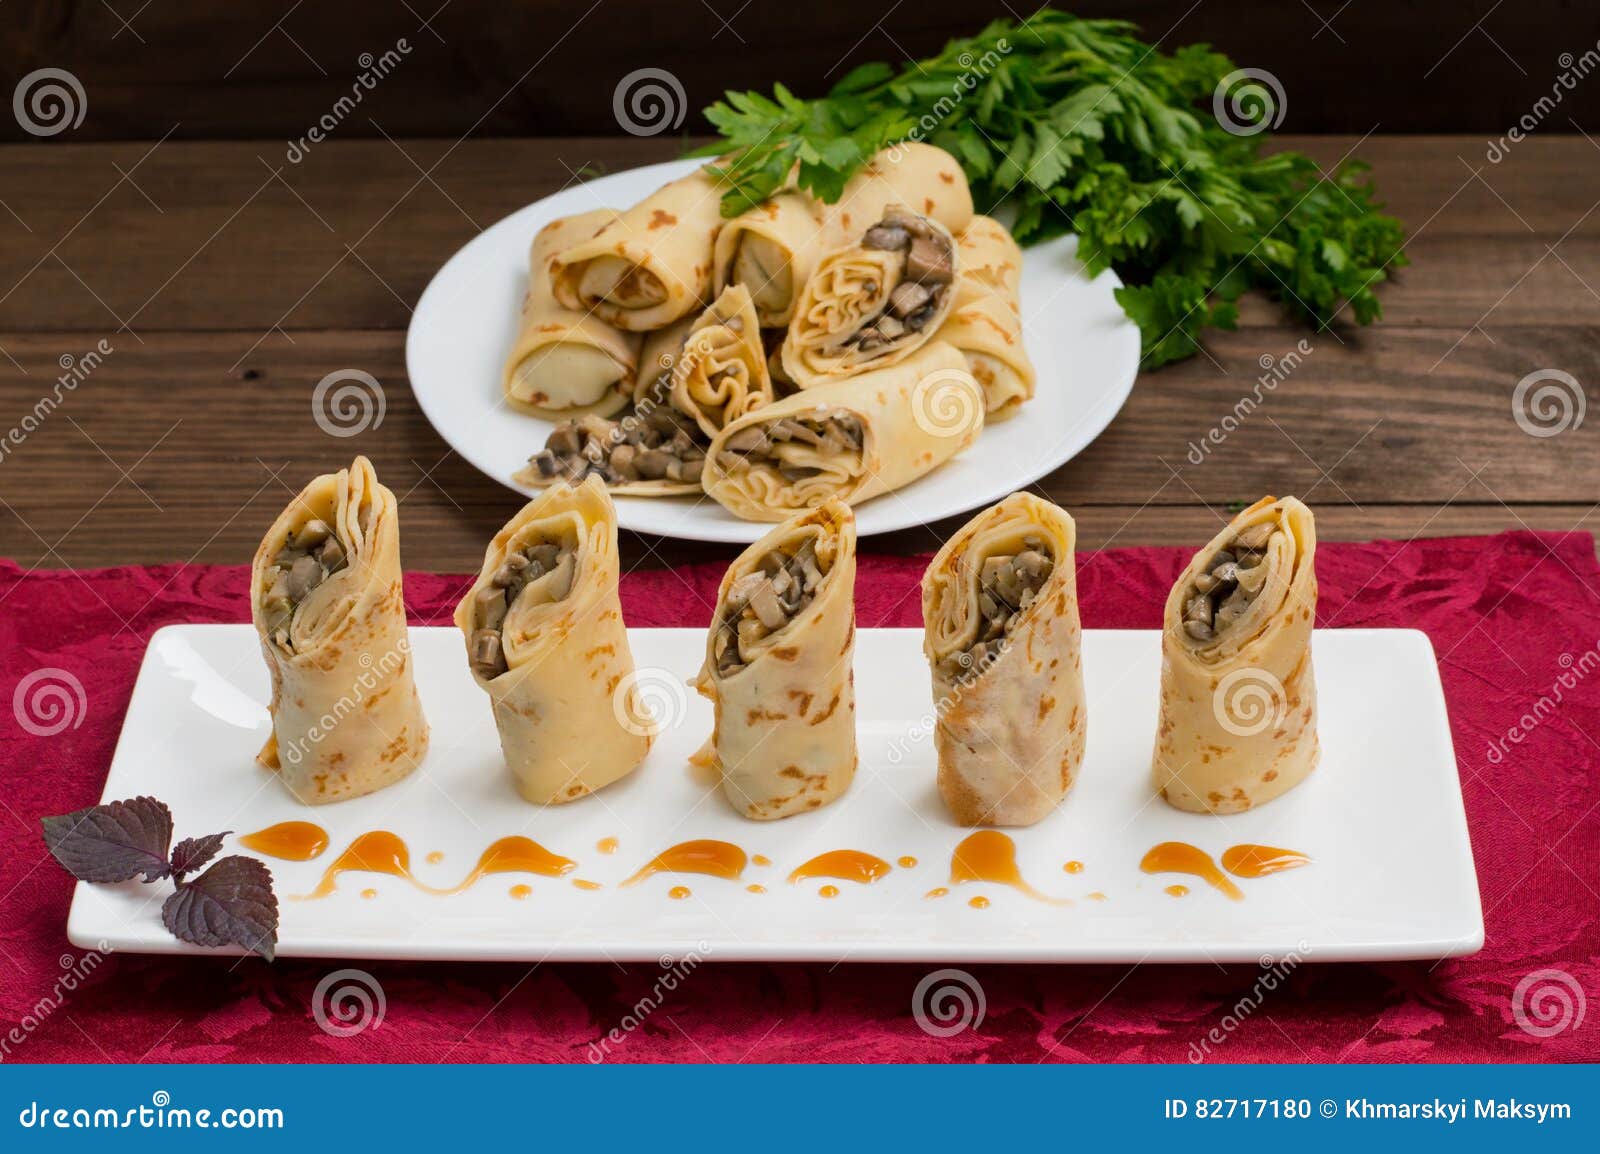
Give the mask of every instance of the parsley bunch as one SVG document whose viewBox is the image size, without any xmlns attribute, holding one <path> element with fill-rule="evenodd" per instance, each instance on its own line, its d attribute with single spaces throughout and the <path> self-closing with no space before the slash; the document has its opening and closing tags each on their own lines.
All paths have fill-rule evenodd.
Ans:
<svg viewBox="0 0 1600 1154">
<path fill-rule="evenodd" d="M 836 202 L 849 178 L 880 149 L 900 140 L 919 139 L 947 150 L 961 162 L 982 210 L 1008 203 L 1017 213 L 1013 233 L 1023 245 L 1071 231 L 1080 237 L 1080 256 L 1092 274 L 1113 267 L 1124 281 L 1117 300 L 1141 329 L 1144 365 L 1154 367 L 1193 355 L 1206 327 L 1234 328 L 1240 293 L 1253 287 L 1276 299 L 1290 316 L 1313 327 L 1326 328 L 1347 305 L 1358 324 L 1382 315 L 1375 289 L 1388 267 L 1404 265 L 1402 225 L 1380 211 L 1364 165 L 1350 161 L 1324 176 L 1310 158 L 1292 151 L 1261 155 L 1265 134 L 1231 134 L 1211 111 L 1219 86 L 1236 71 L 1230 59 L 1199 44 L 1166 55 L 1139 41 L 1133 24 L 1079 18 L 1046 8 L 1021 24 L 997 20 L 972 37 L 952 40 L 938 56 L 896 69 L 879 62 L 858 67 L 820 99 L 802 100 L 778 84 L 772 96 L 732 92 L 704 113 L 724 139 L 702 151 L 720 157 L 715 170 L 731 186 L 722 203 L 725 215 L 735 215 L 781 189 L 798 163 L 798 184 L 825 202 Z M 1227 95 L 1253 116 L 1271 117 L 1276 107 L 1265 86 L 1247 86 Z"/>
</svg>

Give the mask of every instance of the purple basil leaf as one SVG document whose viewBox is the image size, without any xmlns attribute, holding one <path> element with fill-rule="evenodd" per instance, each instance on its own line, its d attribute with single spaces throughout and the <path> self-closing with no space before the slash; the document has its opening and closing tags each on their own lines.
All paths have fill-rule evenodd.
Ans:
<svg viewBox="0 0 1600 1154">
<path fill-rule="evenodd" d="M 204 872 L 178 888 L 163 904 L 162 915 L 166 928 L 182 941 L 208 947 L 236 944 L 271 961 L 275 953 L 278 922 L 278 906 L 269 869 L 258 860 L 236 855 L 222 858 Z"/>
<path fill-rule="evenodd" d="M 173 829 L 171 812 L 165 804 L 149 796 L 130 799 L 91 807 L 67 814 L 40 819 L 46 846 L 59 863 L 75 877 L 88 882 L 122 882 L 142 874 L 144 882 L 152 882 L 171 874 L 168 855 Z"/>
<path fill-rule="evenodd" d="M 172 851 L 170 865 L 175 880 L 181 882 L 186 875 L 196 872 L 214 857 L 231 831 L 196 838 L 186 838 L 179 842 Z"/>
</svg>

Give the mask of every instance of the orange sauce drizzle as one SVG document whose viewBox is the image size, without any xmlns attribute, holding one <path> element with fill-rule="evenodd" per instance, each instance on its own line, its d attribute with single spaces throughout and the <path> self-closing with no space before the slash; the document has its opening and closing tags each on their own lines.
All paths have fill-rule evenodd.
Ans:
<svg viewBox="0 0 1600 1154">
<path fill-rule="evenodd" d="M 873 884 L 893 870 L 887 861 L 858 850 L 842 849 L 821 854 L 795 869 L 787 880 L 792 883 L 814 878 L 828 878 L 850 881 L 862 884 Z"/>
<path fill-rule="evenodd" d="M 238 842 L 244 847 L 273 858 L 290 861 L 304 861 L 317 858 L 329 845 L 329 835 L 321 826 L 305 821 L 286 821 L 240 837 Z"/>
<path fill-rule="evenodd" d="M 929 891 L 925 896 L 925 899 L 934 899 L 941 898 L 948 895 L 949 890 L 943 887 L 939 887 Z"/>
<path fill-rule="evenodd" d="M 572 884 L 577 888 L 588 891 L 595 891 L 603 888 L 602 884 L 591 880 L 579 878 L 572 879 Z"/>
<path fill-rule="evenodd" d="M 1103 892 L 1095 891 L 1087 895 L 1089 900 L 1102 902 L 1107 900 L 1107 896 Z"/>
<path fill-rule="evenodd" d="M 426 860 L 429 864 L 437 864 L 443 861 L 445 855 L 440 851 L 432 851 L 427 855 Z"/>
<path fill-rule="evenodd" d="M 668 893 L 669 897 L 674 900 L 682 900 L 691 896 L 691 892 L 688 887 L 680 885 L 671 888 Z"/>
<path fill-rule="evenodd" d="M 1063 867 L 1065 873 L 1076 874 L 1083 872 L 1084 865 L 1081 861 L 1073 860 L 1065 863 Z"/>
<path fill-rule="evenodd" d="M 754 854 L 751 859 L 752 863 L 759 867 L 766 867 L 772 864 L 771 859 L 761 854 Z"/>
<path fill-rule="evenodd" d="M 1252 879 L 1287 870 L 1299 868 L 1311 863 L 1310 857 L 1297 851 L 1252 844 L 1243 844 L 1230 847 L 1221 854 L 1221 865 L 1230 873 L 1241 878 Z"/>
<path fill-rule="evenodd" d="M 1141 868 L 1145 873 L 1184 873 L 1200 878 L 1233 900 L 1242 900 L 1244 896 L 1241 890 L 1221 872 L 1209 854 L 1190 844 L 1179 842 L 1165 842 L 1155 846 L 1142 859 Z"/>
<path fill-rule="evenodd" d="M 420 882 L 411 871 L 410 854 L 406 842 L 390 831 L 376 830 L 360 835 L 326 868 L 316 887 L 302 898 L 306 900 L 322 898 L 334 892 L 339 876 L 348 872 L 376 873 L 403 878 L 424 892 L 445 895 L 463 892 L 486 875 L 519 872 L 559 877 L 576 867 L 576 862 L 551 852 L 525 836 L 512 836 L 499 839 L 487 848 L 472 871 L 457 886 L 447 889 L 437 889 Z"/>
<path fill-rule="evenodd" d="M 918 859 L 910 855 L 903 855 L 898 860 L 898 865 L 902 868 L 914 868 L 918 863 Z"/>
<path fill-rule="evenodd" d="M 988 908 L 990 904 L 989 899 L 982 895 L 976 895 L 969 900 L 968 904 L 971 908 L 980 909 Z"/>
<path fill-rule="evenodd" d="M 984 882 L 1008 886 L 1036 900 L 1055 905 L 1069 905 L 1071 900 L 1054 898 L 1035 889 L 1022 878 L 1016 862 L 1014 841 L 1007 835 L 996 830 L 979 830 L 969 836 L 958 845 L 952 855 L 950 882 L 954 885 L 970 882 Z"/>
<path fill-rule="evenodd" d="M 1186 895 L 1190 892 L 1187 886 L 1180 884 L 1166 886 L 1164 892 L 1173 897 L 1181 897 Z"/>
<path fill-rule="evenodd" d="M 837 897 L 840 891 L 836 886 L 830 885 L 823 885 L 818 892 L 820 897 L 827 899 Z"/>
<path fill-rule="evenodd" d="M 597 842 L 596 847 L 597 851 L 603 854 L 614 854 L 619 847 L 619 839 L 615 837 L 606 837 Z"/>
<path fill-rule="evenodd" d="M 766 893 L 767 891 L 765 886 L 758 884 L 749 884 L 746 888 L 749 893 L 757 894 Z"/>
<path fill-rule="evenodd" d="M 509 893 L 512 898 L 519 900 L 524 900 L 531 895 L 532 889 L 530 885 L 520 883 L 510 887 Z"/>
<path fill-rule="evenodd" d="M 377 897 L 377 890 L 373 888 L 369 888 L 362 890 L 361 895 L 362 899 L 373 899 Z"/>
<path fill-rule="evenodd" d="M 657 873 L 683 873 L 700 874 L 735 880 L 740 878 L 747 863 L 747 855 L 741 848 L 728 842 L 707 839 L 684 842 L 663 851 L 622 883 L 624 887 L 633 885 Z"/>
</svg>

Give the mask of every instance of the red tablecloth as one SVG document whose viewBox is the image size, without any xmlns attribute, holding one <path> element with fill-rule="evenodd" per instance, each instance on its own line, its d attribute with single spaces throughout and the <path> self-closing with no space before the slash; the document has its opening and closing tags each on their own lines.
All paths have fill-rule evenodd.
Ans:
<svg viewBox="0 0 1600 1154">
<path fill-rule="evenodd" d="M 1217 1061 L 1594 1060 L 1600 1057 L 1600 576 L 1591 536 L 1514 533 L 1496 537 L 1321 546 L 1319 626 L 1413 626 L 1429 632 L 1441 661 L 1485 909 L 1488 943 L 1478 956 L 1439 964 L 1303 965 L 1215 1051 Z M 87 691 L 85 722 L 49 737 L 32 737 L 0 711 L 0 1059 L 15 1061 L 580 1061 L 657 986 L 657 966 L 367 964 L 388 996 L 385 1022 L 353 1038 L 330 1037 L 312 1020 L 312 989 L 335 966 L 322 962 L 110 956 L 70 992 L 57 983 L 81 955 L 64 938 L 72 880 L 45 856 L 36 819 L 97 802 L 145 642 L 164 623 L 247 621 L 245 569 L 192 566 L 29 573 L 0 560 L 0 699 L 9 705 L 20 681 L 40 668 L 68 669 Z M 1253 966 L 971 966 L 988 997 L 982 1027 L 945 1039 L 922 1032 L 910 1008 L 924 966 L 703 964 L 610 1053 L 610 1060 L 1184 1061 L 1201 1035 L 1219 1025 L 1260 976 Z M 1084 625 L 1157 628 L 1165 592 L 1187 558 L 1181 550 L 1139 547 L 1079 557 Z M 721 565 L 625 576 L 623 606 L 633 626 L 706 625 Z M 868 557 L 860 563 L 859 618 L 862 625 L 918 625 L 921 560 Z M 1540 970 L 1532 990 L 1570 999 L 1570 1025 L 1541 1038 L 1518 1026 L 1511 1001 L 1520 982 Z M 420 573 L 407 579 L 407 597 L 417 623 L 446 623 L 462 580 Z"/>
</svg>

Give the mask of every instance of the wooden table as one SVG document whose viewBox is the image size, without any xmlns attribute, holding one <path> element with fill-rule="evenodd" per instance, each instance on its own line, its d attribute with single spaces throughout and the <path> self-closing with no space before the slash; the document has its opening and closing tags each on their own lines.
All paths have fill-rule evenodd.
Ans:
<svg viewBox="0 0 1600 1154">
<path fill-rule="evenodd" d="M 292 164 L 279 142 L 10 145 L 0 148 L 0 551 L 27 566 L 77 567 L 168 561 L 245 562 L 277 511 L 306 478 L 364 451 L 403 500 L 406 565 L 458 572 L 477 567 L 484 544 L 520 500 L 452 454 L 423 419 L 405 382 L 404 337 L 412 306 L 439 264 L 486 224 L 585 175 L 671 157 L 680 147 L 670 140 L 326 141 Z M 1326 539 L 1492 532 L 1512 527 L 1595 530 L 1600 518 L 1600 145 L 1582 136 L 1538 135 L 1489 164 L 1482 139 L 1459 137 L 1286 138 L 1326 163 L 1352 151 L 1372 164 L 1388 206 L 1410 226 L 1412 266 L 1382 291 L 1387 319 L 1369 329 L 1308 333 L 1284 325 L 1266 302 L 1249 303 L 1239 332 L 1214 336 L 1205 356 L 1143 376 L 1124 411 L 1088 450 L 1038 485 L 1077 516 L 1082 546 L 1203 541 L 1227 505 L 1269 492 L 1310 499 Z M 330 438 L 312 421 L 311 390 L 327 373 L 349 367 L 373 374 L 386 388 L 383 424 L 351 440 Z M 1513 417 L 1513 390 L 1533 370 L 1561 370 L 1580 381 L 1589 419 L 1555 436 L 1530 436 Z M 1221 443 L 1202 455 L 1191 449 L 1257 390 L 1264 358 L 1284 358 L 1304 336 L 1312 350 Z M 644 566 L 732 555 L 732 548 L 628 537 L 624 560 Z M 872 550 L 927 551 L 953 526 L 946 523 L 869 540 Z"/>
</svg>

